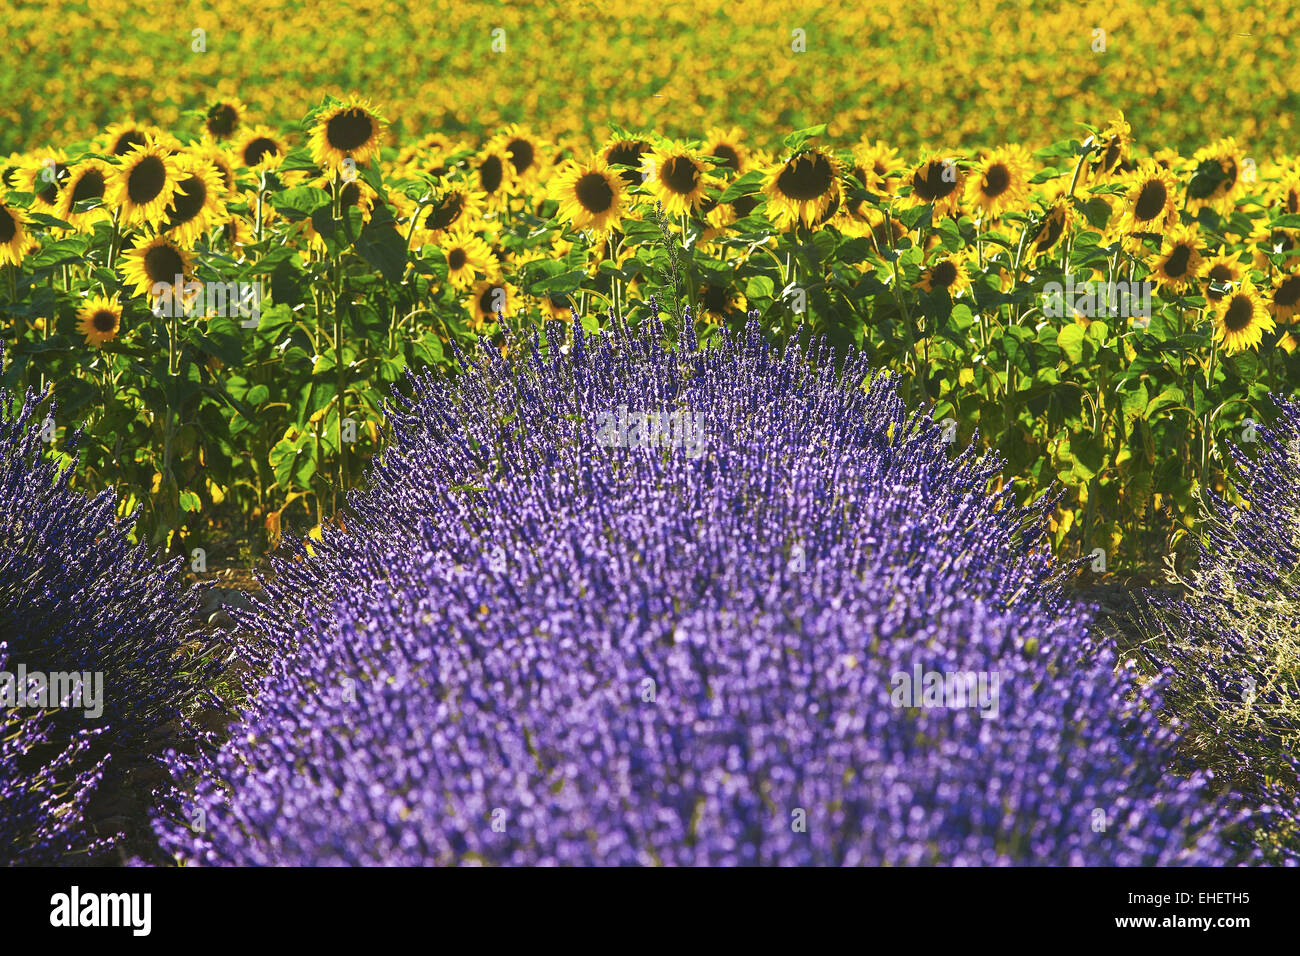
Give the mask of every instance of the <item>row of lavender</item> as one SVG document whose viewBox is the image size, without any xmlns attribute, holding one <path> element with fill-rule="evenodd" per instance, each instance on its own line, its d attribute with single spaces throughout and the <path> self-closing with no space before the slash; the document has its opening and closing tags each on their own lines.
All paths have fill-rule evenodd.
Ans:
<svg viewBox="0 0 1300 956">
<path fill-rule="evenodd" d="M 192 640 L 186 625 L 198 608 L 198 595 L 186 583 L 178 562 L 160 568 L 144 547 L 129 542 L 130 522 L 117 521 L 114 496 L 107 492 L 91 500 L 68 487 L 69 470 L 61 470 L 48 453 L 46 421 L 35 393 L 17 397 L 0 389 L 0 864 L 33 864 L 93 861 L 107 857 L 122 835 L 121 820 L 159 800 L 158 785 L 165 777 L 159 751 L 170 740 L 193 750 L 211 743 L 192 719 L 214 701 L 211 691 L 217 664 L 187 652 Z"/>
<path fill-rule="evenodd" d="M 1191 746 L 1178 718 L 1202 728 L 1224 716 L 1192 680 L 1234 694 L 1263 637 L 1295 645 L 1296 611 L 1244 633 L 1202 600 L 1152 610 L 1174 636 L 1123 662 L 1092 630 L 1086 611 L 1066 602 L 1042 532 L 1051 500 L 1021 508 L 1009 491 L 987 493 L 998 463 L 945 445 L 942 427 L 904 408 L 889 378 L 818 348 L 772 347 L 756 327 L 711 349 L 666 349 L 659 326 L 585 340 L 577 323 L 549 328 L 547 338 L 469 357 L 455 380 L 424 374 L 390 412 L 395 439 L 339 527 L 278 564 L 265 603 L 242 615 L 249 699 L 222 748 L 188 747 L 165 757 L 176 785 L 160 796 L 155 828 L 162 847 L 180 860 L 216 864 L 448 863 L 1189 864 L 1294 858 L 1293 710 L 1244 711 L 1216 754 Z M 82 845 L 72 773 L 95 774 L 73 755 L 50 771 L 47 803 L 23 801 L 38 757 L 40 721 L 34 716 L 0 766 L 1 851 L 14 860 L 47 859 Z M 4 474 L 0 548 L 33 547 L 21 530 L 50 476 L 30 470 L 38 455 L 29 414 L 0 435 L 27 469 Z M 1300 406 L 1290 405 L 1252 475 L 1261 503 L 1300 521 L 1288 429 L 1300 436 Z M 1261 550 L 1238 567 L 1230 551 L 1207 552 L 1205 573 L 1245 574 L 1280 594 L 1255 568 L 1263 561 L 1294 584 L 1299 535 L 1259 533 L 1221 503 L 1226 522 Z M 174 599 L 170 577 L 117 558 L 95 584 L 95 601 L 140 612 Z M 65 602 L 30 603 L 54 631 L 0 651 L 40 661 L 54 648 Z M 56 558 L 15 594 L 24 602 L 57 588 L 86 590 Z M 167 676 L 141 652 L 110 662 L 113 675 Z M 1261 674 L 1251 702 L 1287 703 L 1286 681 Z M 179 720 L 197 705 L 184 671 L 171 699 Z M 89 546 L 79 538 L 46 536 L 38 544 L 51 554 Z M 154 618 L 158 643 L 175 648 L 180 625 Z M 0 590 L 25 572 L 0 554 Z M 1240 647 L 1240 655 L 1216 664 L 1219 646 Z M 87 513 L 111 529 L 103 503 Z"/>
</svg>

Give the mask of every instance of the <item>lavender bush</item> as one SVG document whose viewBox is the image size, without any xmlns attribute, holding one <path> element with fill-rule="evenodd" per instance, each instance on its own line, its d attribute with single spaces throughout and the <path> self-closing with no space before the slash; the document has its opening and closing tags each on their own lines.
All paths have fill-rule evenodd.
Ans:
<svg viewBox="0 0 1300 956">
<path fill-rule="evenodd" d="M 113 823 L 151 797 L 144 785 L 151 769 L 158 783 L 163 737 L 187 734 L 186 718 L 208 695 L 212 671 L 181 654 L 188 619 L 197 608 L 197 599 L 184 584 L 178 562 L 159 569 L 143 547 L 129 543 L 130 521 L 119 521 L 111 492 L 90 500 L 68 486 L 69 469 L 61 471 L 43 443 L 41 403 L 32 391 L 20 402 L 0 388 L 0 864 L 41 864 L 98 858 L 121 834 Z M 110 801 L 102 814 L 92 814 L 92 804 L 101 797 Z"/>
<path fill-rule="evenodd" d="M 1159 722 L 1160 681 L 1143 682 L 1089 637 L 1087 616 L 1064 601 L 1042 529 L 1050 500 L 1019 507 L 1011 490 L 987 493 L 999 462 L 967 450 L 951 455 L 939 425 L 905 410 L 888 375 L 872 375 L 860 356 L 838 365 L 823 346 L 772 348 L 755 325 L 709 349 L 663 347 L 659 327 L 586 339 L 575 321 L 569 346 L 553 326 L 547 340 L 481 351 L 455 380 L 416 375 L 415 398 L 391 410 L 395 442 L 351 501 L 345 524 L 276 566 L 267 602 L 242 619 L 265 675 L 227 745 L 210 761 L 174 760 L 179 789 L 193 794 L 181 817 L 159 819 L 160 837 L 180 860 L 217 864 L 1200 864 L 1236 860 L 1241 815 L 1211 795 L 1207 776 L 1173 774 L 1175 736 Z M 972 674 L 970 681 L 936 692 L 930 674 Z"/>
<path fill-rule="evenodd" d="M 1271 802 L 1286 808 L 1263 840 L 1269 852 L 1292 855 L 1300 848 L 1300 632 L 1300 401 L 1274 396 L 1281 414 L 1274 426 L 1251 429 L 1253 453 L 1236 445 L 1230 450 L 1241 476 L 1239 490 L 1246 504 L 1235 505 L 1211 493 L 1204 503 L 1204 531 L 1198 542 L 1195 569 L 1180 575 L 1170 563 L 1171 578 L 1184 587 L 1185 597 L 1178 599 L 1154 595 L 1147 600 L 1138 619 L 1145 637 L 1138 647 L 1145 662 L 1169 673 L 1168 706 L 1185 731 L 1187 746 L 1194 756 L 1258 802 Z"/>
</svg>

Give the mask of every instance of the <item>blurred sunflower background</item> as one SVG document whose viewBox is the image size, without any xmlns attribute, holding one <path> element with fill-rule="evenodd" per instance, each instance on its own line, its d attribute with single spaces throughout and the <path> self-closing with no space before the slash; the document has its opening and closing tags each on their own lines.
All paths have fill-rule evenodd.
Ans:
<svg viewBox="0 0 1300 956">
<path fill-rule="evenodd" d="M 726 145 L 728 129 L 743 129 L 750 145 L 775 147 L 779 131 L 828 121 L 830 135 L 856 141 L 864 130 L 902 147 L 1045 145 L 1073 132 L 1077 122 L 1120 110 L 1153 140 L 1181 150 L 1233 135 L 1253 153 L 1289 146 L 1300 94 L 1286 69 L 1300 38 L 1300 20 L 1265 2 L 1087 2 L 1050 10 L 1026 0 L 915 0 L 886 4 L 696 0 L 528 3 L 434 0 L 332 6 L 325 26 L 315 5 L 279 0 L 212 0 L 155 6 L 128 0 L 9 0 L 0 23 L 0 153 L 85 138 L 126 116 L 170 128 L 197 114 L 212 137 L 228 141 L 249 109 L 276 129 L 289 125 L 322 95 L 361 90 L 382 105 L 400 142 L 437 130 L 480 134 L 516 123 L 535 124 L 537 133 L 600 141 L 607 125 L 650 127 L 678 139 L 713 127 Z"/>
</svg>

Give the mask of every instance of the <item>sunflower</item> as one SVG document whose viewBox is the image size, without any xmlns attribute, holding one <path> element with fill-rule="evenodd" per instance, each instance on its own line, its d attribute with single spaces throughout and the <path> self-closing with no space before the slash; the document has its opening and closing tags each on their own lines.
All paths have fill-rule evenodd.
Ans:
<svg viewBox="0 0 1300 956">
<path fill-rule="evenodd" d="M 878 140 L 873 143 L 862 142 L 852 148 L 853 165 L 846 172 L 856 179 L 868 193 L 880 195 L 890 195 L 899 183 L 895 175 L 903 168 L 903 163 L 899 160 L 897 149 Z"/>
<path fill-rule="evenodd" d="M 652 145 L 644 140 L 621 137 L 607 143 L 602 152 L 602 158 L 609 166 L 628 167 L 621 170 L 620 174 L 627 186 L 634 187 L 642 182 L 642 165 L 646 154 L 652 151 Z"/>
<path fill-rule="evenodd" d="M 190 153 L 205 160 L 216 170 L 220 177 L 222 190 L 227 194 L 233 194 L 236 188 L 234 164 L 230 153 L 214 144 L 202 144 L 191 148 Z"/>
<path fill-rule="evenodd" d="M 869 208 L 866 215 L 866 221 L 869 233 L 875 246 L 879 249 L 894 249 L 908 232 L 907 227 L 899 220 L 878 209 Z"/>
<path fill-rule="evenodd" d="M 1048 253 L 1067 231 L 1073 217 L 1074 210 L 1070 200 L 1061 197 L 1051 204 L 1039 221 L 1030 241 L 1030 255 L 1043 255 Z"/>
<path fill-rule="evenodd" d="M 1145 160 L 1130 179 L 1124 212 L 1119 221 L 1118 228 L 1121 233 L 1128 234 L 1147 233 L 1162 234 L 1178 221 L 1175 200 L 1177 185 L 1171 173 L 1158 165 L 1152 160 Z"/>
<path fill-rule="evenodd" d="M 95 223 L 109 218 L 109 211 L 104 202 L 108 185 L 113 180 L 114 168 L 103 160 L 88 158 L 72 167 L 61 194 L 61 200 L 58 216 L 79 232 L 91 233 Z M 78 203 L 98 201 L 98 205 L 78 212 Z"/>
<path fill-rule="evenodd" d="M 16 187 L 18 174 L 22 172 L 25 162 L 23 155 L 18 153 L 11 153 L 8 157 L 0 166 L 0 187 L 11 189 Z"/>
<path fill-rule="evenodd" d="M 319 113 L 310 133 L 309 144 L 312 160 L 325 170 L 336 171 L 342 169 L 345 159 L 352 159 L 357 166 L 364 165 L 379 154 L 384 132 L 384 120 L 367 101 L 352 97 Z"/>
<path fill-rule="evenodd" d="M 192 276 L 193 266 L 190 255 L 172 239 L 166 236 L 140 237 L 126 254 L 121 268 L 124 279 L 135 295 L 157 298 L 156 287 L 162 285 L 171 286 L 170 294 L 177 299 L 184 295 L 183 287 Z"/>
<path fill-rule="evenodd" d="M 955 298 L 961 291 L 970 287 L 970 279 L 961 256 L 942 256 L 923 271 L 920 279 L 913 287 L 929 292 L 942 289 Z"/>
<path fill-rule="evenodd" d="M 706 225 L 698 241 L 702 245 L 712 242 L 724 235 L 728 226 L 735 222 L 739 215 L 738 208 L 732 203 L 722 203 L 707 195 L 705 201 L 701 204 L 700 211 L 703 215 Z M 755 206 L 758 200 L 754 200 Z"/>
<path fill-rule="evenodd" d="M 1239 182 L 1243 158 L 1241 150 L 1233 138 L 1225 138 L 1199 150 L 1194 154 L 1195 172 L 1188 186 L 1188 201 L 1194 207 L 1209 205 L 1225 211 L 1231 209 L 1235 199 L 1235 190 Z"/>
<path fill-rule="evenodd" d="M 156 131 L 150 127 L 129 121 L 110 125 L 102 135 L 100 152 L 109 156 L 124 157 L 135 148 L 149 145 L 151 140 L 157 141 Z"/>
<path fill-rule="evenodd" d="M 342 183 L 339 198 L 341 209 L 345 211 L 355 208 L 359 210 L 363 226 L 371 222 L 376 204 L 381 202 L 379 194 L 360 177 L 350 182 Z M 309 217 L 303 220 L 303 229 L 311 247 L 322 252 L 328 248 Z M 312 180 L 310 184 L 323 191 L 329 192 L 335 184 L 332 176 L 327 174 Z"/>
<path fill-rule="evenodd" d="M 1185 162 L 1177 150 L 1169 147 L 1164 147 L 1153 152 L 1151 157 L 1158 166 L 1176 175 L 1186 166 Z M 1129 161 L 1125 168 L 1133 167 L 1133 163 Z"/>
<path fill-rule="evenodd" d="M 78 329 L 85 337 L 86 344 L 97 348 L 115 338 L 121 326 L 122 309 L 115 297 L 90 296 L 78 312 Z"/>
<path fill-rule="evenodd" d="M 1279 228 L 1273 230 L 1261 223 L 1247 236 L 1247 241 L 1254 247 L 1252 259 L 1254 267 L 1261 271 L 1270 271 L 1275 267 L 1292 268 L 1300 258 L 1300 231 Z"/>
<path fill-rule="evenodd" d="M 190 249 L 202 234 L 227 216 L 220 174 L 204 156 L 193 154 L 181 154 L 176 159 L 178 175 L 177 187 L 167 211 L 166 221 L 160 229 L 184 247 Z"/>
<path fill-rule="evenodd" d="M 1206 282 L 1205 294 L 1208 301 L 1212 303 L 1219 301 L 1225 293 L 1214 290 L 1211 283 L 1222 286 L 1234 284 L 1240 281 L 1243 273 L 1242 267 L 1235 258 L 1227 255 L 1218 255 L 1206 260 L 1202 270 L 1202 277 Z"/>
<path fill-rule="evenodd" d="M 706 134 L 702 151 L 704 155 L 715 157 L 717 167 L 730 170 L 733 175 L 743 174 L 751 167 L 749 152 L 743 143 L 744 134 L 740 128 L 734 126 L 727 129 L 714 128 Z"/>
<path fill-rule="evenodd" d="M 655 149 L 642 159 L 645 176 L 644 185 L 664 207 L 666 213 L 670 216 L 676 216 L 695 211 L 704 200 L 706 187 L 712 181 L 706 176 L 705 163 L 697 151 L 680 146 L 668 145 Z"/>
<path fill-rule="evenodd" d="M 442 178 L 435 186 L 437 198 L 420 210 L 412 209 L 409 215 L 416 216 L 417 245 L 436 241 L 441 232 L 477 219 L 486 203 L 486 196 L 463 182 Z"/>
<path fill-rule="evenodd" d="M 956 214 L 962 193 L 966 174 L 956 159 L 933 156 L 925 159 L 916 166 L 903 181 L 912 188 L 912 205 L 933 204 L 933 215 Z"/>
<path fill-rule="evenodd" d="M 724 324 L 730 321 L 742 321 L 746 318 L 748 306 L 746 296 L 724 283 L 704 283 L 698 290 L 699 313 L 701 318 L 710 317 L 718 324 Z"/>
<path fill-rule="evenodd" d="M 164 147 L 150 140 L 146 146 L 136 147 L 122 160 L 108 189 L 108 202 L 121 210 L 123 221 L 130 225 L 159 225 L 164 219 L 175 192 L 179 172 L 175 157 Z"/>
<path fill-rule="evenodd" d="M 1028 173 L 1031 163 L 1030 155 L 1024 148 L 1014 145 L 1007 145 L 989 152 L 977 165 L 974 173 L 968 181 L 967 198 L 970 203 L 982 209 L 988 218 L 993 219 L 1005 212 L 1020 209 L 1025 202 L 1028 191 Z"/>
<path fill-rule="evenodd" d="M 494 269 L 495 264 L 492 251 L 484 240 L 466 227 L 462 226 L 445 232 L 437 242 L 446 260 L 448 267 L 448 279 L 453 288 L 464 289 L 472 285 L 478 275 L 486 274 Z"/>
<path fill-rule="evenodd" d="M 287 146 L 280 140 L 275 132 L 264 126 L 259 126 L 247 130 L 235 142 L 234 155 L 239 166 L 261 172 L 277 168 L 287 153 Z"/>
<path fill-rule="evenodd" d="M 833 207 L 838 208 L 841 198 L 841 166 L 832 154 L 816 147 L 811 147 L 796 154 L 783 163 L 770 169 L 763 190 L 767 198 L 768 217 L 778 229 L 787 230 L 799 222 L 807 227 L 831 213 Z"/>
<path fill-rule="evenodd" d="M 515 124 L 510 124 L 496 138 L 496 144 L 508 157 L 513 179 L 517 182 L 531 185 L 536 183 L 544 177 L 549 164 L 549 150 L 546 144 L 525 127 Z"/>
<path fill-rule="evenodd" d="M 472 179 L 477 189 L 485 198 L 487 206 L 492 209 L 500 208 L 507 200 L 513 186 L 513 169 L 506 151 L 494 143 L 489 143 L 474 159 L 472 165 Z"/>
<path fill-rule="evenodd" d="M 558 320 L 571 320 L 576 309 L 576 305 L 568 294 L 560 293 L 554 293 L 541 296 L 541 306 L 543 315 L 548 318 Z"/>
<path fill-rule="evenodd" d="M 1286 319 L 1300 312 L 1300 273 L 1281 274 L 1274 288 L 1270 308 L 1273 315 L 1278 319 Z"/>
<path fill-rule="evenodd" d="M 28 235 L 25 228 L 26 218 L 22 210 L 8 205 L 0 200 L 0 265 L 8 264 L 17 267 L 25 256 L 36 244 Z"/>
<path fill-rule="evenodd" d="M 436 131 L 426 134 L 416 141 L 403 147 L 398 153 L 394 164 L 399 167 L 404 167 L 417 165 L 431 153 L 442 153 L 450 151 L 453 142 L 444 134 Z"/>
<path fill-rule="evenodd" d="M 471 318 L 470 326 L 473 331 L 482 332 L 490 322 L 497 321 L 499 313 L 509 314 L 517 299 L 517 292 L 511 284 L 501 279 L 485 279 L 478 282 L 473 286 L 468 302 Z"/>
<path fill-rule="evenodd" d="M 1129 157 L 1133 141 L 1131 127 L 1121 111 L 1115 120 L 1097 134 L 1095 142 L 1100 149 L 1088 163 L 1088 170 L 1093 180 L 1101 180 L 1118 172 Z"/>
<path fill-rule="evenodd" d="M 1278 202 L 1282 213 L 1294 215 L 1300 214 L 1300 174 L 1292 172 L 1287 174 L 1278 185 Z"/>
<path fill-rule="evenodd" d="M 1198 249 L 1197 234 L 1194 227 L 1176 226 L 1165 235 L 1161 249 L 1152 268 L 1152 273 L 1160 285 L 1173 291 L 1179 291 L 1194 287 L 1204 267 L 1204 261 Z"/>
<path fill-rule="evenodd" d="M 233 98 L 223 98 L 210 104 L 206 111 L 204 119 L 204 136 L 211 141 L 221 141 L 231 139 L 247 113 L 247 108 L 240 100 Z"/>
<path fill-rule="evenodd" d="M 255 241 L 252 225 L 244 217 L 237 215 L 230 215 L 220 225 L 220 234 L 221 240 L 229 251 L 234 253 L 246 246 L 252 245 Z"/>
<path fill-rule="evenodd" d="M 70 176 L 70 169 L 66 162 L 66 155 L 61 151 L 46 151 L 32 157 L 20 170 L 18 177 L 25 190 L 34 194 L 34 211 L 51 215 L 58 215 L 62 206 L 61 191 Z"/>
<path fill-rule="evenodd" d="M 1223 345 L 1226 353 L 1231 355 L 1249 348 L 1257 348 L 1265 331 L 1271 331 L 1276 326 L 1248 277 L 1232 292 L 1222 297 L 1213 310 L 1214 339 Z"/>
<path fill-rule="evenodd" d="M 627 204 L 627 187 L 622 177 L 612 170 L 603 158 L 595 156 L 586 164 L 569 162 L 551 179 L 550 196 L 559 202 L 558 215 L 571 224 L 575 230 L 591 229 L 602 234 L 619 222 Z"/>
</svg>

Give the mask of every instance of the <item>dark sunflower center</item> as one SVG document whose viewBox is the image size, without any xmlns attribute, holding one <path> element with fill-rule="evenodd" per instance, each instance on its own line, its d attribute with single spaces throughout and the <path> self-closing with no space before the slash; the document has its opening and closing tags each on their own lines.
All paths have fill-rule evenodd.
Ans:
<svg viewBox="0 0 1300 956">
<path fill-rule="evenodd" d="M 1044 223 L 1039 232 L 1036 244 L 1040 250 L 1051 248 L 1059 239 L 1063 232 L 1065 221 L 1064 216 L 1055 210 Z"/>
<path fill-rule="evenodd" d="M 464 198 L 459 194 L 451 194 L 431 209 L 425 220 L 425 228 L 432 230 L 442 230 L 453 224 L 460 216 L 464 207 Z"/>
<path fill-rule="evenodd" d="M 828 160 L 820 154 L 805 154 L 794 159 L 786 164 L 777 178 L 777 187 L 783 195 L 796 201 L 802 202 L 817 199 L 830 190 L 833 182 L 833 170 Z"/>
<path fill-rule="evenodd" d="M 206 128 L 215 137 L 222 138 L 230 136 L 233 132 L 238 119 L 238 115 L 234 107 L 225 103 L 214 104 L 208 111 L 206 118 Z"/>
<path fill-rule="evenodd" d="M 614 198 L 614 193 L 608 181 L 600 174 L 596 172 L 587 172 L 576 182 L 575 195 L 579 202 L 586 211 L 592 214 L 602 214 L 611 208 Z"/>
<path fill-rule="evenodd" d="M 1232 270 L 1227 266 L 1223 264 L 1219 264 L 1214 266 L 1209 270 L 1208 275 L 1209 279 L 1215 282 L 1222 284 L 1231 280 L 1233 276 Z M 1207 298 L 1213 301 L 1218 301 L 1223 297 L 1223 293 L 1214 291 L 1213 289 L 1207 289 Z"/>
<path fill-rule="evenodd" d="M 1252 321 L 1254 309 L 1251 301 L 1245 295 L 1238 295 L 1232 299 L 1224 315 L 1224 327 L 1231 332 L 1239 332 L 1249 327 Z"/>
<path fill-rule="evenodd" d="M 730 168 L 737 171 L 739 170 L 739 155 L 736 149 L 729 145 L 720 143 L 714 146 L 711 154 L 722 160 L 719 166 Z"/>
<path fill-rule="evenodd" d="M 725 288 L 720 286 L 709 286 L 705 288 L 704 300 L 706 310 L 716 314 L 721 314 L 726 311 L 728 304 L 728 299 Z"/>
<path fill-rule="evenodd" d="M 1105 151 L 1102 164 L 1102 168 L 1106 170 L 1112 170 L 1120 159 L 1120 140 L 1118 136 L 1112 136 Z"/>
<path fill-rule="evenodd" d="M 756 196 L 752 195 L 740 196 L 732 202 L 732 206 L 736 210 L 737 216 L 742 218 L 747 216 L 757 207 L 759 200 Z"/>
<path fill-rule="evenodd" d="M 504 169 L 499 156 L 493 155 L 485 159 L 478 169 L 480 183 L 484 190 L 490 194 L 495 193 L 501 186 L 504 174 Z"/>
<path fill-rule="evenodd" d="M 507 151 L 513 166 L 517 173 L 522 174 L 532 166 L 535 160 L 535 151 L 533 146 L 528 140 L 521 138 L 514 138 L 507 145 Z"/>
<path fill-rule="evenodd" d="M 113 312 L 100 309 L 93 316 L 91 322 L 95 330 L 101 333 L 111 332 L 116 328 L 117 318 Z"/>
<path fill-rule="evenodd" d="M 934 266 L 931 272 L 931 287 L 947 289 L 957 280 L 957 268 L 950 260 L 944 260 Z"/>
<path fill-rule="evenodd" d="M 17 221 L 9 211 L 0 205 L 0 245 L 9 243 L 15 236 L 17 232 Z"/>
<path fill-rule="evenodd" d="M 340 201 L 343 206 L 350 207 L 359 205 L 361 197 L 361 191 L 359 185 L 354 181 L 345 184 L 340 194 Z"/>
<path fill-rule="evenodd" d="M 947 164 L 937 161 L 931 161 L 923 169 L 913 176 L 912 184 L 915 192 L 923 201 L 931 202 L 943 199 L 950 195 L 957 187 L 956 176 L 946 178 L 944 174 Z"/>
<path fill-rule="evenodd" d="M 1011 175 L 1009 170 L 1004 164 L 998 163 L 991 166 L 985 174 L 982 191 L 986 197 L 996 198 L 1006 191 L 1011 181 Z"/>
<path fill-rule="evenodd" d="M 1177 278 L 1186 274 L 1191 253 L 1190 247 L 1183 245 L 1177 245 L 1169 257 L 1164 268 L 1165 274 L 1172 278 Z"/>
<path fill-rule="evenodd" d="M 184 262 L 179 252 L 168 245 L 160 245 L 152 248 L 146 252 L 143 258 L 144 270 L 151 284 L 155 284 L 160 282 L 173 283 L 178 275 L 182 275 L 184 270 Z"/>
<path fill-rule="evenodd" d="M 128 175 L 127 182 L 127 195 L 134 204 L 141 205 L 154 200 L 162 191 L 166 183 L 166 168 L 161 158 L 155 155 L 147 155 L 136 164 Z"/>
<path fill-rule="evenodd" d="M 640 165 L 641 156 L 649 149 L 649 145 L 642 142 L 622 142 L 613 145 L 607 150 L 605 157 L 608 164 L 615 165 L 624 165 L 632 168 L 621 173 L 624 180 L 629 185 L 635 185 L 640 182 L 640 175 L 636 168 Z"/>
<path fill-rule="evenodd" d="M 124 156 L 137 146 L 142 147 L 147 145 L 147 139 L 142 132 L 135 130 L 128 130 L 119 135 L 112 147 L 111 152 L 114 156 Z"/>
<path fill-rule="evenodd" d="M 691 194 L 696 188 L 700 172 L 694 162 L 687 157 L 676 156 L 668 159 L 663 165 L 661 180 L 668 189 L 675 193 L 682 195 Z"/>
<path fill-rule="evenodd" d="M 181 182 L 172 202 L 173 211 L 169 215 L 169 225 L 174 226 L 188 222 L 196 217 L 202 210 L 206 202 L 207 194 L 206 186 L 200 178 L 192 176 Z"/>
<path fill-rule="evenodd" d="M 463 268 L 467 261 L 467 254 L 463 248 L 456 247 L 450 250 L 447 259 L 449 268 L 454 272 Z"/>
<path fill-rule="evenodd" d="M 1274 296 L 1274 301 L 1277 305 L 1288 307 L 1295 305 L 1300 299 L 1300 277 L 1291 276 L 1284 280 L 1278 287 Z"/>
<path fill-rule="evenodd" d="M 1154 219 L 1164 208 L 1167 197 L 1167 192 L 1163 183 L 1158 180 L 1151 180 L 1143 185 L 1139 193 L 1135 206 L 1135 215 L 1137 219 L 1145 222 Z"/>
<path fill-rule="evenodd" d="M 354 107 L 338 112 L 328 120 L 326 126 L 326 139 L 330 146 L 342 152 L 349 152 L 357 149 L 367 143 L 373 134 L 374 124 L 368 113 L 360 108 Z"/>
<path fill-rule="evenodd" d="M 257 137 L 248 143 L 243 152 L 243 159 L 244 165 L 252 167 L 257 165 L 269 156 L 280 154 L 280 149 L 277 143 L 269 137 Z"/>
<path fill-rule="evenodd" d="M 496 302 L 494 301 L 497 297 L 498 287 L 487 287 L 479 297 L 478 303 L 480 312 L 485 315 L 494 315 L 496 311 Z"/>
<path fill-rule="evenodd" d="M 57 199 L 59 187 L 69 174 L 67 166 L 56 161 L 53 165 L 53 178 L 37 191 L 37 195 L 48 205 L 53 205 Z M 44 173 L 42 172 L 42 182 Z"/>
<path fill-rule="evenodd" d="M 77 202 L 94 199 L 101 199 L 104 195 L 106 182 L 103 173 L 98 169 L 89 169 L 77 181 L 72 192 L 72 201 L 75 206 Z"/>
</svg>

